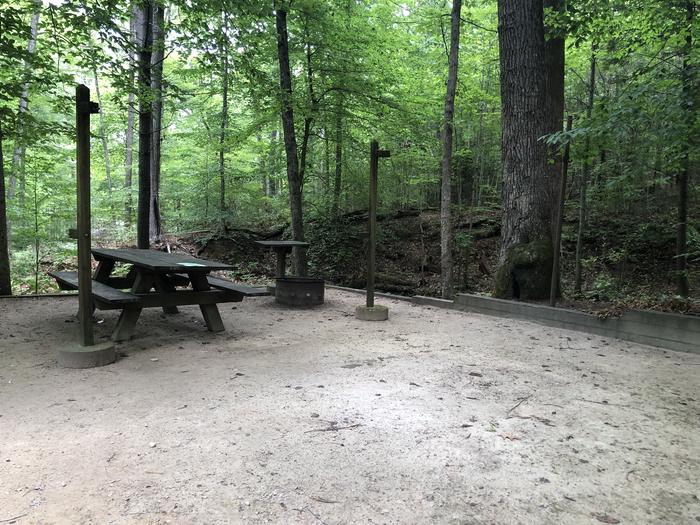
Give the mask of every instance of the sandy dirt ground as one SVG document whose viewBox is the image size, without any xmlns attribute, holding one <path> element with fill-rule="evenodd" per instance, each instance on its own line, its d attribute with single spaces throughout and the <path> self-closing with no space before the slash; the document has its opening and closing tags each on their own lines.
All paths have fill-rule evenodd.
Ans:
<svg viewBox="0 0 700 525">
<path fill-rule="evenodd" d="M 329 289 L 325 306 L 308 310 L 290 310 L 265 297 L 221 306 L 227 332 L 207 333 L 197 307 L 182 307 L 180 315 L 166 316 L 156 309 L 144 311 L 133 341 L 118 346 L 122 357 L 114 365 L 90 370 L 61 369 L 56 362 L 56 349 L 76 339 L 75 298 L 0 300 L 0 522 L 95 524 L 361 523 L 536 524 L 562 523 L 685 524 L 700 523 L 700 357 L 521 322 L 384 300 L 391 310 L 389 322 L 364 323 L 354 319 L 353 310 L 363 297 Z M 97 334 L 105 340 L 116 323 L 117 312 L 98 312 Z"/>
</svg>

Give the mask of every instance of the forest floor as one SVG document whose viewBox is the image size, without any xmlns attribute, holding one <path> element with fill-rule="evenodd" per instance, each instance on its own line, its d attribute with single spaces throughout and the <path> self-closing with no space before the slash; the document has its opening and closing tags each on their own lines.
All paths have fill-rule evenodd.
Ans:
<svg viewBox="0 0 700 525">
<path fill-rule="evenodd" d="M 0 523 L 160 524 L 165 523 L 397 523 L 542 523 L 597 524 L 695 523 L 700 521 L 700 443 L 696 437 L 700 412 L 698 356 L 516 321 L 385 300 L 391 316 L 385 323 L 361 323 L 352 314 L 362 297 L 331 289 L 322 308 L 290 310 L 265 297 L 221 307 L 226 333 L 206 333 L 197 307 L 184 307 L 178 316 L 166 316 L 156 309 L 145 310 L 132 341 L 118 346 L 122 357 L 113 365 L 91 370 L 63 370 L 56 363 L 56 350 L 76 339 L 76 298 L 0 299 Z M 103 340 L 115 326 L 117 312 L 98 312 L 96 331 Z"/>
</svg>

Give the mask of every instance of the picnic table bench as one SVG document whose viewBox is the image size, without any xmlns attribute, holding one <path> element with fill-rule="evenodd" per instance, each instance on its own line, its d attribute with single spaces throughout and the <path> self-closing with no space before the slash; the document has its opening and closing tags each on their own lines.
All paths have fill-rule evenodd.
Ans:
<svg viewBox="0 0 700 525">
<path fill-rule="evenodd" d="M 191 257 L 186 255 L 139 249 L 93 249 L 92 254 L 99 263 L 92 280 L 92 292 L 94 307 L 105 310 L 118 309 L 122 311 L 112 337 L 114 341 L 128 340 L 133 334 L 142 308 L 161 307 L 165 313 L 174 314 L 178 312 L 177 305 L 199 305 L 207 327 L 212 332 L 225 330 L 217 307 L 218 303 L 242 301 L 244 297 L 253 297 L 269 295 L 266 289 L 239 284 L 224 279 L 209 275 L 210 271 L 232 269 L 230 265 Z M 77 272 L 58 271 L 49 273 L 57 282 L 61 289 L 79 289 Z M 114 276 L 113 271 L 117 262 L 130 264 L 131 268 L 127 276 Z M 192 289 L 178 289 L 178 287 L 191 286 Z"/>
</svg>

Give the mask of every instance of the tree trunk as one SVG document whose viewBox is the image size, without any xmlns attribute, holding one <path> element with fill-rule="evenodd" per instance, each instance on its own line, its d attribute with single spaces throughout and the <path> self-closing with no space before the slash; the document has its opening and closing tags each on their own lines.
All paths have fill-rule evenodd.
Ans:
<svg viewBox="0 0 700 525">
<path fill-rule="evenodd" d="M 690 162 L 691 146 L 693 142 L 691 138 L 693 132 L 695 115 L 694 110 L 695 94 L 693 89 L 694 83 L 690 60 L 690 55 L 693 48 L 692 32 L 695 4 L 694 0 L 687 0 L 685 4 L 686 12 L 686 29 L 685 44 L 683 49 L 682 76 L 682 114 L 685 120 L 685 134 L 681 160 L 681 167 L 678 177 L 678 204 L 676 254 L 677 292 L 681 297 L 688 297 L 689 293 L 687 242 L 688 203 Z"/>
<path fill-rule="evenodd" d="M 12 295 L 9 250 L 9 239 L 7 223 L 6 194 L 3 151 L 3 139 L 2 122 L 0 119 L 0 295 Z"/>
<path fill-rule="evenodd" d="M 312 59 L 311 44 L 308 29 L 308 15 L 304 22 L 305 38 L 306 66 L 307 92 L 310 105 L 310 114 L 305 117 L 299 165 L 299 179 L 303 189 L 304 184 L 310 138 L 314 120 L 314 115 L 317 103 L 314 92 Z"/>
<path fill-rule="evenodd" d="M 441 210 L 440 216 L 441 230 L 441 292 L 442 298 L 451 298 L 453 294 L 453 263 L 452 250 L 453 238 L 451 209 L 452 199 L 452 153 L 454 106 L 457 78 L 459 51 L 460 23 L 461 0 L 453 0 L 451 16 L 451 30 L 448 73 L 447 86 L 444 107 L 444 117 L 442 167 Z"/>
<path fill-rule="evenodd" d="M 302 183 L 299 170 L 292 101 L 292 88 L 289 58 L 287 24 L 287 13 L 283 8 L 277 7 L 276 14 L 277 45 L 282 103 L 281 116 L 282 120 L 285 150 L 287 163 L 287 175 L 289 190 L 292 234 L 295 241 L 304 241 L 302 206 Z M 294 271 L 299 275 L 306 275 L 306 258 L 305 251 L 297 249 L 294 255 Z"/>
<path fill-rule="evenodd" d="M 335 149 L 335 172 L 333 192 L 332 211 L 333 217 L 338 217 L 339 213 L 339 205 L 342 183 L 342 164 L 343 142 L 342 104 L 342 98 L 336 110 L 336 126 Z"/>
<path fill-rule="evenodd" d="M 149 238 L 151 242 L 160 241 L 162 232 L 159 199 L 161 164 L 163 93 L 162 82 L 165 38 L 164 31 L 164 6 L 157 2 L 152 5 L 152 37 L 153 45 L 151 61 L 151 84 L 150 82 L 152 100 L 151 104 L 152 122 L 150 166 L 150 194 L 149 217 Z"/>
<path fill-rule="evenodd" d="M 558 204 L 555 217 L 553 251 L 553 260 L 552 277 L 550 291 L 550 306 L 555 306 L 557 299 L 561 296 L 560 273 L 561 240 L 565 209 L 567 179 L 570 154 L 570 141 L 566 143 L 561 168 L 562 169 L 559 180 Z M 570 132 L 572 128 L 573 118 L 570 114 L 567 120 L 567 132 Z"/>
<path fill-rule="evenodd" d="M 28 107 L 29 81 L 27 80 L 23 83 L 20 97 L 17 118 L 16 136 L 14 145 L 8 192 L 7 196 L 8 200 L 12 200 L 17 192 L 17 183 L 19 180 L 19 199 L 21 204 L 24 200 L 25 190 L 24 164 L 25 152 L 26 148 L 24 135 L 25 131 L 25 117 Z M 30 33 L 27 48 L 27 54 L 29 57 L 33 56 L 36 50 L 39 23 L 42 6 L 41 0 L 35 0 L 34 5 L 34 10 L 30 25 Z M 31 69 L 31 64 L 25 61 L 25 74 L 28 74 Z"/>
<path fill-rule="evenodd" d="M 136 53 L 132 51 L 130 54 L 131 65 L 130 69 L 129 88 L 127 111 L 127 122 L 125 150 L 125 167 L 124 186 L 126 194 L 125 207 L 124 211 L 126 224 L 130 225 L 132 220 L 133 210 L 132 185 L 134 128 L 135 120 L 135 95 L 133 90 L 135 77 L 135 64 L 138 58 Z M 139 8 L 137 4 L 133 4 L 130 22 L 130 33 L 131 43 L 135 49 L 138 45 L 137 22 L 139 14 Z"/>
<path fill-rule="evenodd" d="M 546 91 L 548 127 L 546 134 L 561 132 L 563 128 L 565 99 L 564 87 L 565 61 L 565 41 L 561 34 L 560 30 L 550 28 L 545 25 L 545 40 L 544 44 L 546 72 Z M 562 160 L 561 149 L 555 145 L 547 149 L 549 157 L 547 165 L 549 178 L 554 181 L 559 180 L 562 172 Z M 544 0 L 543 5 L 544 9 L 550 9 L 556 13 L 564 8 L 564 0 Z M 552 206 L 552 220 L 554 225 L 556 218 L 556 206 Z"/>
<path fill-rule="evenodd" d="M 590 177 L 590 136 L 587 134 L 584 141 L 583 162 L 579 200 L 579 215 L 575 261 L 575 276 L 574 289 L 575 293 L 580 294 L 582 289 L 582 258 L 583 236 L 587 214 L 587 188 Z M 590 126 L 595 92 L 596 60 L 595 54 L 596 48 L 594 43 L 592 50 L 589 75 L 588 98 L 586 110 L 587 122 Z"/>
<path fill-rule="evenodd" d="M 552 263 L 552 219 L 554 179 L 549 176 L 547 145 L 539 139 L 552 129 L 547 97 L 547 65 L 545 47 L 542 0 L 499 0 L 498 5 L 502 119 L 503 213 L 502 236 L 494 295 L 501 298 L 541 299 L 549 297 Z"/>
<path fill-rule="evenodd" d="M 152 14 L 153 8 L 150 0 L 147 0 L 139 9 L 138 27 L 139 31 L 139 76 L 138 80 L 139 88 L 139 149 L 138 168 L 139 186 L 137 228 L 137 247 L 145 249 L 149 247 L 149 233 L 151 186 L 150 168 L 152 124 L 152 106 L 150 98 L 152 41 Z"/>
<path fill-rule="evenodd" d="M 114 211 L 112 195 L 112 184 L 110 170 L 109 149 L 108 144 L 107 133 L 101 96 L 98 77 L 96 68 L 93 68 L 96 95 L 99 108 L 99 113 L 100 131 L 105 167 L 105 178 L 107 186 L 109 204 L 112 214 L 112 218 L 114 218 Z"/>
<path fill-rule="evenodd" d="M 225 224 L 226 198 L 225 156 L 226 131 L 228 124 L 228 95 L 229 73 L 227 38 L 225 33 L 226 23 L 226 15 L 222 14 L 223 23 L 222 36 L 222 99 L 221 122 L 219 142 L 219 163 L 220 195 L 219 210 L 221 214 L 221 222 Z"/>
<path fill-rule="evenodd" d="M 275 161 L 276 157 L 276 145 L 278 132 L 276 129 L 271 131 L 270 136 L 270 144 L 265 181 L 266 182 L 265 193 L 266 197 L 274 197 L 277 193 L 277 171 L 275 168 L 276 165 Z"/>
</svg>

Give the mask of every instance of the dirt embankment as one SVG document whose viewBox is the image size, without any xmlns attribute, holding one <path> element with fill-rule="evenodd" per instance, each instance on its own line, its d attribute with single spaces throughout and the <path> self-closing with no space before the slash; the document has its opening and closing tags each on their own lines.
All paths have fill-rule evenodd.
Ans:
<svg viewBox="0 0 700 525">
<path fill-rule="evenodd" d="M 439 212 L 433 211 L 404 210 L 379 216 L 379 229 L 377 249 L 377 288 L 383 291 L 410 295 L 438 295 L 440 290 L 440 231 Z M 321 275 L 330 282 L 340 285 L 361 288 L 366 284 L 367 212 L 361 211 L 348 214 L 334 221 L 312 221 L 307 226 L 306 236 L 311 245 L 308 252 L 311 275 Z M 459 290 L 485 292 L 491 289 L 500 232 L 499 213 L 495 211 L 476 217 L 459 217 L 455 225 L 457 242 L 455 257 L 456 279 Z M 255 245 L 255 239 L 285 237 L 288 233 L 284 228 L 268 232 L 260 232 L 244 229 L 230 229 L 216 234 L 196 235 L 170 241 L 198 255 L 228 262 L 236 267 L 235 276 L 242 279 L 269 278 L 274 275 L 274 258 L 272 253 Z"/>
<path fill-rule="evenodd" d="M 565 223 L 562 244 L 562 283 L 565 299 L 561 305 L 606 316 L 617 315 L 630 308 L 672 311 L 700 314 L 698 301 L 687 301 L 674 297 L 673 264 L 673 231 L 638 231 L 624 227 L 625 221 L 617 217 L 598 224 L 584 238 L 584 282 L 582 294 L 573 294 L 573 285 L 577 223 L 574 219 Z M 380 215 L 377 251 L 377 290 L 399 294 L 440 296 L 440 224 L 438 211 L 403 210 Z M 306 238 L 310 242 L 309 255 L 310 273 L 335 284 L 358 288 L 365 287 L 367 240 L 367 211 L 356 211 L 334 220 L 312 220 L 306 226 Z M 260 248 L 253 242 L 257 239 L 290 238 L 289 228 L 282 226 L 273 230 L 229 229 L 217 233 L 203 232 L 167 239 L 171 249 L 184 250 L 196 255 L 228 262 L 236 268 L 230 277 L 251 282 L 264 282 L 274 276 L 275 258 L 271 251 Z M 488 293 L 492 291 L 500 240 L 500 209 L 483 210 L 455 217 L 455 284 L 458 292 Z M 696 268 L 691 274 L 691 289 L 700 279 L 699 272 Z M 667 221 L 660 219 L 657 224 L 664 225 Z"/>
</svg>

